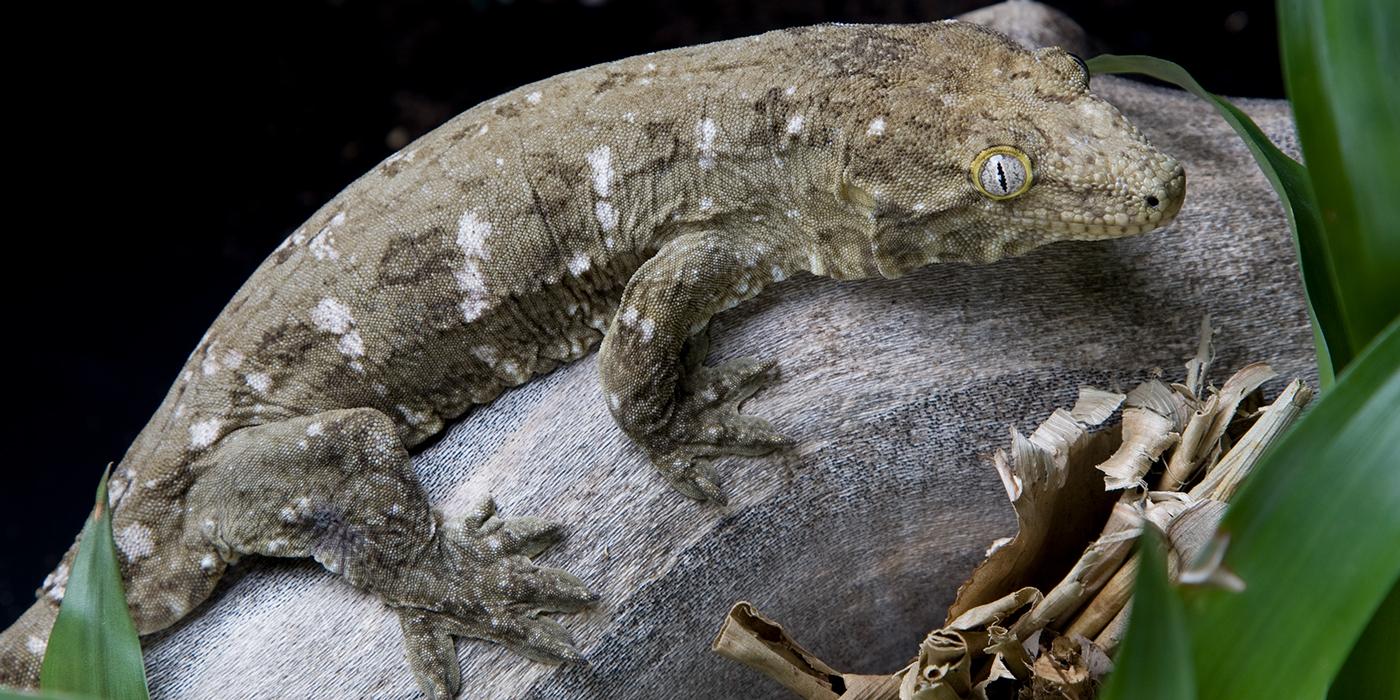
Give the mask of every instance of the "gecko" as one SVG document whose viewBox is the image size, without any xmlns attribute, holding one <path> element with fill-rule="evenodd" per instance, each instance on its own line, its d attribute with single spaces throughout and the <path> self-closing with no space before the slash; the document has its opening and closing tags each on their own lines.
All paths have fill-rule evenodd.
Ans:
<svg viewBox="0 0 1400 700">
<path fill-rule="evenodd" d="M 110 478 L 113 527 L 129 609 L 142 635 L 171 626 L 207 598 L 226 569 L 246 556 L 309 558 L 381 601 L 398 616 L 409 668 L 427 697 L 452 697 L 461 687 L 456 638 L 495 641 L 530 659 L 558 663 L 582 660 L 569 631 L 549 614 L 581 611 L 597 601 L 579 577 L 532 561 L 564 533 L 561 525 L 528 516 L 505 517 L 489 498 L 453 520 L 434 510 L 410 466 L 410 452 L 472 408 L 598 348 L 600 399 L 664 482 L 691 499 L 722 504 L 726 495 L 712 460 L 723 455 L 763 456 L 793 443 L 768 421 L 739 411 L 742 402 L 778 378 L 777 358 L 747 358 L 706 366 L 709 320 L 776 282 L 803 272 L 840 279 L 896 278 L 933 262 L 987 263 L 1058 241 L 1112 239 L 1169 224 L 1184 202 L 1185 170 L 1092 91 L 1085 63 L 1059 48 L 1029 49 L 978 25 L 950 20 L 910 25 L 820 25 L 638 56 L 555 76 L 483 102 L 396 152 L 333 198 L 271 253 L 220 314 Z M 21 619 L 0 636 L 0 685 L 33 686 L 76 550 L 70 550 Z"/>
</svg>

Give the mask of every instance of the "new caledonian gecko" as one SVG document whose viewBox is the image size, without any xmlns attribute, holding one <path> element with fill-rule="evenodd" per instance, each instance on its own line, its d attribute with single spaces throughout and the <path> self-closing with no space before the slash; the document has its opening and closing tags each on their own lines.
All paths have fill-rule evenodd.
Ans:
<svg viewBox="0 0 1400 700">
<path fill-rule="evenodd" d="M 1056 47 L 1031 51 L 976 25 L 950 21 L 904 26 L 816 26 L 630 58 L 549 78 L 474 107 L 392 156 L 337 195 L 272 253 L 224 309 L 111 477 L 114 526 L 130 610 L 141 633 L 158 631 L 182 618 L 207 597 L 226 568 L 244 555 L 311 558 L 383 601 L 399 616 L 410 666 L 427 695 L 447 698 L 460 687 L 454 637 L 494 640 L 532 659 L 554 662 L 580 659 L 566 628 L 541 613 L 578 611 L 595 598 L 575 576 L 530 562 L 561 532 L 539 518 L 498 516 L 489 502 L 460 520 L 446 521 L 433 510 L 409 465 L 409 451 L 472 407 L 600 347 L 601 400 L 671 486 L 692 499 L 725 501 L 709 457 L 766 454 L 789 443 L 767 421 L 737 412 L 740 402 L 777 377 L 773 359 L 745 359 L 704 367 L 708 320 L 799 271 L 838 278 L 897 277 L 933 261 L 989 262 L 1055 241 L 1104 239 L 1136 234 L 1167 223 L 1183 203 L 1184 173 L 1176 161 L 1153 148 L 1115 108 L 1091 94 L 1085 65 Z M 64 590 L 71 551 L 23 617 L 0 637 L 0 684 L 32 685 Z"/>
</svg>

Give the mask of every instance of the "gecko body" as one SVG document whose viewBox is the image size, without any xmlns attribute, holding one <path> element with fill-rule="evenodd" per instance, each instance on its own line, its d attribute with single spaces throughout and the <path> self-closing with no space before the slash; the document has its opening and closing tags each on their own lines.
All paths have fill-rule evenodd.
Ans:
<svg viewBox="0 0 1400 700">
<path fill-rule="evenodd" d="M 1113 238 L 1168 223 L 1182 204 L 1185 176 L 1176 161 L 1154 149 L 1116 110 L 1090 93 L 1083 64 L 1058 49 L 1028 50 L 973 24 L 942 22 L 921 25 L 811 27 L 625 59 L 530 84 L 463 113 L 389 158 L 335 197 L 273 252 L 223 311 L 111 478 L 115 533 L 132 616 L 142 634 L 162 629 L 189 613 L 241 555 L 309 557 L 384 601 L 399 615 L 411 670 L 430 697 L 450 697 L 461 685 L 453 637 L 495 640 L 533 659 L 558 662 L 580 659 L 567 630 L 543 613 L 580 611 L 595 599 L 576 577 L 529 561 L 559 536 L 559 527 L 531 517 L 500 518 L 490 501 L 454 522 L 435 514 L 409 466 L 409 451 L 476 405 L 600 347 L 601 394 L 615 418 L 673 487 L 694 499 L 723 501 L 723 489 L 707 459 L 726 454 L 761 455 L 789 444 L 768 422 L 737 411 L 740 402 L 777 377 L 774 360 L 741 359 L 711 368 L 703 364 L 710 317 L 801 271 L 839 278 L 896 277 L 933 261 L 988 262 L 1058 240 Z M 31 685 L 66 581 L 67 562 L 47 580 L 36 605 L 0 639 L 0 682 Z"/>
</svg>

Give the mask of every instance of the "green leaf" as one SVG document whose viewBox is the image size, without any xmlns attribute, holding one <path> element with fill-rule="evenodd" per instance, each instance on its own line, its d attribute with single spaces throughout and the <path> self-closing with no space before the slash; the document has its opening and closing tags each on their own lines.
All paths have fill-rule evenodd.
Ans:
<svg viewBox="0 0 1400 700">
<path fill-rule="evenodd" d="M 1321 698 L 1370 618 L 1400 578 L 1400 469 L 1395 461 L 1400 449 L 1400 324 L 1398 319 L 1339 378 L 1338 382 L 1261 461 L 1234 500 L 1221 525 L 1221 533 L 1230 538 L 1223 564 L 1243 579 L 1247 587 L 1241 594 L 1215 590 L 1185 591 L 1187 622 L 1191 631 L 1199 693 L 1202 698 Z"/>
<path fill-rule="evenodd" d="M 1341 328 L 1323 327 L 1330 344 L 1334 335 L 1345 334 L 1345 347 L 1360 350 L 1400 315 L 1400 198 L 1391 166 L 1400 162 L 1400 23 L 1400 4 L 1393 0 L 1281 0 L 1278 4 L 1281 43 L 1287 88 L 1331 257 L 1334 290 L 1341 315 Z M 1333 353 L 1332 361 L 1341 373 L 1351 358 Z"/>
<path fill-rule="evenodd" d="M 1162 539 L 1153 525 L 1147 524 L 1139 541 L 1140 563 L 1127 630 L 1120 650 L 1115 659 L 1115 667 L 1099 697 L 1103 700 L 1191 700 L 1197 697 L 1191 651 L 1180 598 L 1168 582 Z"/>
<path fill-rule="evenodd" d="M 1093 73 L 1139 73 L 1177 85 L 1209 102 L 1243 139 L 1259 166 L 1278 194 L 1293 232 L 1313 326 L 1320 376 L 1324 388 L 1333 382 L 1332 368 L 1343 366 L 1353 353 L 1350 345 L 1331 256 L 1308 173 L 1305 168 L 1278 149 L 1246 114 L 1227 101 L 1207 91 L 1182 67 L 1172 62 L 1148 56 L 1099 55 L 1086 62 Z"/>
<path fill-rule="evenodd" d="M 1350 700 L 1354 698 L 1400 698 L 1400 582 L 1399 581 L 1373 616 L 1365 632 L 1359 640 L 1333 683 L 1328 696 L 1331 700 Z"/>
<path fill-rule="evenodd" d="M 46 693 L 53 691 L 98 697 L 110 700 L 147 700 L 148 692 L 139 639 L 126 605 L 113 538 L 107 488 L 108 473 L 104 473 L 98 488 L 93 513 L 84 526 L 59 613 L 50 637 L 40 674 L 40 686 Z"/>
</svg>

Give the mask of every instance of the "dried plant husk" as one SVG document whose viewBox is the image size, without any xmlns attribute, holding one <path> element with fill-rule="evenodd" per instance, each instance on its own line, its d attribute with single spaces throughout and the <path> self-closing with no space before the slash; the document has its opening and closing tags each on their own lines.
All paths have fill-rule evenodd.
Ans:
<svg viewBox="0 0 1400 700">
<path fill-rule="evenodd" d="M 1220 563 L 1229 538 L 1216 530 L 1228 502 L 1265 450 L 1301 412 L 1313 393 L 1296 379 L 1270 404 L 1260 409 L 1259 389 L 1276 374 L 1264 362 L 1247 365 L 1217 389 L 1206 387 L 1205 376 L 1213 359 L 1212 329 L 1206 319 L 1196 354 L 1187 364 L 1183 383 L 1143 382 L 1127 394 L 1082 388 L 1074 408 L 1056 410 L 1027 437 L 1012 429 L 1009 446 L 991 459 L 1017 515 L 1016 536 L 997 540 L 960 589 L 943 626 L 926 635 L 912 663 L 888 677 L 836 673 L 790 640 L 781 628 L 744 604 L 736 605 L 714 648 L 771 676 L 808 698 L 879 700 L 986 700 L 990 698 L 1091 698 L 1112 664 L 1110 658 L 1124 632 L 1138 559 L 1130 552 L 1139 533 L 1148 525 L 1166 533 L 1169 544 L 1168 575 L 1175 581 L 1239 588 L 1245 584 Z M 1122 422 L 1098 429 L 1119 411 Z M 1148 491 L 1149 478 L 1164 488 Z"/>
<path fill-rule="evenodd" d="M 1112 452 L 1118 441 L 1118 431 L 1112 428 L 1093 433 L 1088 430 L 1110 417 L 1123 395 L 1093 390 L 1081 390 L 1080 400 L 1072 411 L 1057 410 L 1027 438 L 1012 429 L 1010 449 L 996 452 L 992 460 L 1016 512 L 1019 532 L 1008 542 L 994 547 L 959 590 L 947 616 L 948 624 L 973 607 L 993 601 L 1026 586 L 1048 591 L 1082 554 L 1085 546 L 1098 534 L 1117 497 L 1104 492 L 1094 467 Z"/>
<path fill-rule="evenodd" d="M 1122 442 L 1114 454 L 1097 467 L 1104 475 L 1105 489 L 1118 490 L 1145 486 L 1144 478 L 1155 462 L 1166 450 L 1176 444 L 1191 413 L 1191 399 L 1159 381 L 1151 380 L 1135 388 L 1126 398 L 1122 421 Z"/>
</svg>

